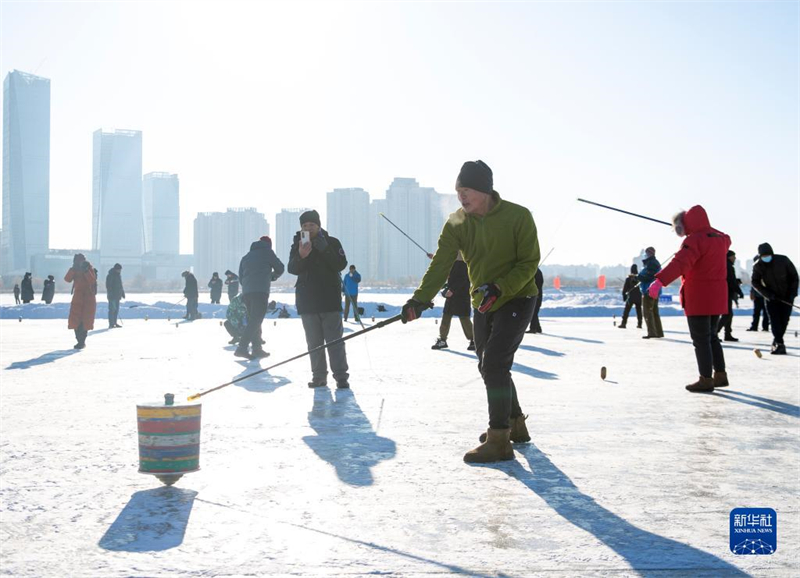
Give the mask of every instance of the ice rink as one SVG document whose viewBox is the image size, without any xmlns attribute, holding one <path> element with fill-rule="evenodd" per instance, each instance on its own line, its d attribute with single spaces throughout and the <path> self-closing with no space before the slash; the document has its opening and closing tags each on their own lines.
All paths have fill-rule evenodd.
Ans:
<svg viewBox="0 0 800 578">
<path fill-rule="evenodd" d="M 471 467 L 461 460 L 487 425 L 485 390 L 458 324 L 454 322 L 446 352 L 430 350 L 438 329 L 434 319 L 388 326 L 348 342 L 352 391 L 309 390 L 309 361 L 302 359 L 203 397 L 201 468 L 169 488 L 138 471 L 136 403 L 160 401 L 172 391 L 178 400 L 304 351 L 305 344 L 299 319 L 264 321 L 267 359 L 249 362 L 235 359 L 219 320 L 188 322 L 128 319 L 121 330 L 93 330 L 83 351 L 76 351 L 65 320 L 0 320 L 0 503 L 2 574 L 11 576 L 420 575 L 466 574 L 480 576 L 797 576 L 800 566 L 800 347 L 798 318 L 793 316 L 787 336 L 788 356 L 769 356 L 770 334 L 745 332 L 749 318 L 735 317 L 734 332 L 742 341 L 724 345 L 731 386 L 712 394 L 690 394 L 682 387 L 698 377 L 685 319 L 664 317 L 665 340 L 641 340 L 641 330 L 615 328 L 610 318 L 544 318 L 542 335 L 526 335 L 513 373 L 533 441 L 516 447 L 516 461 Z M 778 550 L 770 556 L 736 556 L 729 550 L 729 513 L 736 507 L 774 508 L 778 516 Z"/>
</svg>

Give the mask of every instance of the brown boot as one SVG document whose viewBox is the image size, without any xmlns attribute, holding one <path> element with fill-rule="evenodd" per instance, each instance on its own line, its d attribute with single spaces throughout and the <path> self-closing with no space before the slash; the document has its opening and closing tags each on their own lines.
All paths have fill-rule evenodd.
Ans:
<svg viewBox="0 0 800 578">
<path fill-rule="evenodd" d="M 463 460 L 468 463 L 487 463 L 501 461 L 505 461 L 514 459 L 514 455 L 510 440 L 510 435 L 511 429 L 495 429 L 489 428 L 487 431 L 487 440 L 476 448 L 466 453 Z"/>
<path fill-rule="evenodd" d="M 713 378 L 713 383 L 715 388 L 723 387 L 727 387 L 729 384 L 726 371 L 714 371 Z"/>
<path fill-rule="evenodd" d="M 528 432 L 525 422 L 528 416 L 526 415 L 521 415 L 516 418 L 510 418 L 510 430 L 511 428 L 510 441 L 514 443 L 524 443 L 529 442 L 531 438 Z M 482 444 L 487 440 L 487 434 L 484 432 L 479 436 L 479 440 Z"/>
<path fill-rule="evenodd" d="M 691 384 L 686 386 L 686 390 L 691 392 L 708 393 L 713 392 L 714 388 L 714 379 L 712 378 L 700 376 L 697 382 Z"/>
</svg>

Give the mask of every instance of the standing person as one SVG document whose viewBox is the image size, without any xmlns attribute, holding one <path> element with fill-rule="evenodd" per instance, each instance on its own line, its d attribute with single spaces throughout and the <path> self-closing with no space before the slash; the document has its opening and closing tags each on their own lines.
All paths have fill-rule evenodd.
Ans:
<svg viewBox="0 0 800 578">
<path fill-rule="evenodd" d="M 55 289 L 55 283 L 53 275 L 49 275 L 44 281 L 44 285 L 41 300 L 47 304 L 51 304 L 54 297 Z"/>
<path fill-rule="evenodd" d="M 763 297 L 760 293 L 753 289 L 751 284 L 751 289 L 749 293 L 750 298 L 753 303 L 753 311 L 752 324 L 746 331 L 758 331 L 759 321 L 763 314 L 762 327 L 762 331 L 769 331 L 769 316 L 766 307 L 765 301 Z M 759 261 L 759 257 L 757 254 L 753 260 L 754 265 Z"/>
<path fill-rule="evenodd" d="M 114 328 L 121 328 L 122 326 L 118 324 L 118 318 L 120 307 L 120 301 L 125 298 L 125 293 L 121 277 L 121 272 L 122 268 L 121 264 L 117 263 L 108 271 L 106 279 L 106 286 L 108 305 L 108 317 L 109 329 Z"/>
<path fill-rule="evenodd" d="M 435 255 L 414 295 L 402 308 L 403 323 L 417 319 L 443 283 L 458 252 L 462 252 L 473 289 L 474 331 L 479 370 L 486 386 L 490 427 L 478 447 L 466 453 L 464 462 L 483 463 L 515 459 L 511 442 L 526 442 L 530 440 L 511 373 L 514 357 L 532 317 L 536 292 L 535 275 L 540 259 L 540 253 L 536 226 L 529 209 L 503 200 L 493 188 L 493 171 L 481 160 L 464 163 L 455 184 L 461 208 L 451 215 L 442 230 Z"/>
<path fill-rule="evenodd" d="M 658 305 L 660 292 L 653 297 L 653 293 L 649 292 L 649 287 L 655 279 L 656 274 L 661 270 L 661 266 L 655 255 L 655 248 L 649 247 L 645 250 L 646 256 L 643 260 L 643 270 L 638 274 L 637 278 L 640 282 L 640 290 L 643 297 L 644 320 L 647 327 L 647 335 L 643 336 L 642 339 L 659 338 L 663 338 L 664 336 Z"/>
<path fill-rule="evenodd" d="M 353 317 L 356 322 L 360 322 L 360 317 L 358 311 L 358 287 L 361 280 L 361 275 L 357 271 L 355 265 L 350 265 L 348 274 L 344 276 L 343 284 L 344 300 L 344 321 L 347 321 L 351 302 L 353 307 Z"/>
<path fill-rule="evenodd" d="M 181 276 L 185 278 L 185 287 L 183 293 L 187 300 L 186 307 L 186 314 L 184 318 L 192 321 L 199 318 L 198 305 L 199 294 L 198 285 L 196 278 L 190 271 L 184 271 Z"/>
<path fill-rule="evenodd" d="M 241 259 L 238 276 L 241 284 L 243 300 L 247 310 L 247 324 L 234 355 L 240 357 L 251 359 L 267 357 L 269 354 L 263 350 L 261 339 L 261 326 L 268 307 L 270 283 L 278 279 L 284 273 L 284 266 L 272 249 L 271 239 L 267 236 L 262 236 L 259 240 L 251 244 L 250 251 Z M 247 349 L 252 343 L 252 353 Z"/>
<path fill-rule="evenodd" d="M 217 272 L 213 272 L 212 277 L 208 284 L 210 291 L 211 304 L 219 304 L 221 299 L 222 290 L 223 282 L 219 276 Z"/>
<path fill-rule="evenodd" d="M 295 234 L 291 248 L 288 272 L 297 276 L 296 288 L 296 309 L 301 317 L 309 350 L 340 339 L 343 334 L 340 273 L 347 265 L 346 255 L 339 240 L 329 235 L 321 226 L 318 212 L 310 209 L 300 216 L 301 231 Z M 343 342 L 327 348 L 331 368 L 338 388 L 344 389 L 349 388 L 349 377 L 345 346 Z M 328 369 L 324 349 L 310 354 L 312 381 L 307 384 L 310 388 L 327 386 Z"/>
<path fill-rule="evenodd" d="M 534 333 L 532 334 L 543 333 L 539 319 L 539 313 L 543 299 L 543 282 L 544 284 L 543 274 L 540 269 L 537 268 L 535 278 L 535 282 L 538 293 L 535 298 L 535 301 L 533 315 L 531 322 L 530 327 L 526 333 Z"/>
<path fill-rule="evenodd" d="M 13 290 L 15 301 L 17 305 L 21 303 L 20 296 L 20 289 L 19 284 L 15 284 Z"/>
<path fill-rule="evenodd" d="M 73 283 L 72 296 L 68 322 L 68 329 L 74 330 L 77 342 L 74 349 L 84 349 L 88 331 L 93 329 L 96 310 L 96 289 L 97 283 L 95 270 L 82 253 L 74 255 L 72 266 L 65 275 L 64 280 L 69 283 Z"/>
<path fill-rule="evenodd" d="M 470 301 L 470 283 L 466 264 L 460 251 L 451 268 L 445 285 L 441 293 L 446 299 L 440 326 L 439 337 L 431 349 L 438 350 L 448 348 L 447 340 L 451 324 L 452 317 L 455 316 L 459 318 L 464 334 L 468 341 L 468 350 L 475 351 L 473 326 L 470 317 L 471 312 Z"/>
<path fill-rule="evenodd" d="M 30 303 L 34 298 L 34 292 L 32 284 L 31 274 L 30 272 L 26 272 L 21 283 L 21 297 L 24 304 Z"/>
<path fill-rule="evenodd" d="M 777 355 L 786 355 L 784 335 L 792 313 L 793 303 L 798 293 L 798 274 L 796 268 L 789 258 L 783 255 L 775 255 L 770 243 L 764 243 L 758 246 L 759 260 L 754 266 L 752 277 L 752 287 L 763 295 L 770 320 L 772 332 L 774 338 L 771 353 Z"/>
<path fill-rule="evenodd" d="M 630 274 L 626 279 L 622 291 L 622 296 L 625 303 L 621 324 L 617 327 L 622 328 L 626 328 L 627 322 L 631 309 L 635 306 L 637 321 L 637 328 L 642 328 L 642 296 L 638 279 L 638 268 L 636 264 L 633 264 L 630 269 Z"/>
<path fill-rule="evenodd" d="M 230 301 L 234 297 L 239 294 L 239 279 L 237 275 L 230 270 L 226 270 L 225 275 L 226 275 L 226 279 L 224 283 L 227 287 L 228 296 Z"/>
<path fill-rule="evenodd" d="M 724 328 L 724 341 L 733 342 L 740 341 L 732 335 L 733 304 L 735 303 L 738 308 L 738 299 L 744 297 L 741 287 L 741 281 L 736 277 L 736 273 L 734 265 L 736 259 L 736 255 L 734 251 L 728 251 L 727 256 L 727 279 L 726 279 L 728 290 L 728 312 L 721 316 L 716 329 L 717 333 Z"/>
<path fill-rule="evenodd" d="M 728 292 L 726 260 L 725 256 L 731 243 L 730 236 L 711 227 L 707 214 L 702 206 L 696 205 L 686 211 L 680 212 L 673 217 L 673 228 L 677 235 L 685 238 L 671 263 L 657 274 L 648 291 L 651 298 L 657 297 L 662 287 L 682 276 L 680 296 L 694 347 L 699 374 L 699 380 L 685 387 L 688 391 L 701 393 L 713 391 L 715 387 L 729 386 L 723 351 L 717 332 L 718 319 L 727 309 Z"/>
</svg>

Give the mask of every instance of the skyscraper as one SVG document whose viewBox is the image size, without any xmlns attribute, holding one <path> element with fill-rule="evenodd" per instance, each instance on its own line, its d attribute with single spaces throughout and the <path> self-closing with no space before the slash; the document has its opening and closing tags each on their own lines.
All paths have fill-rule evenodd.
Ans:
<svg viewBox="0 0 800 578">
<path fill-rule="evenodd" d="M 269 226 L 263 214 L 252 208 L 230 208 L 225 212 L 212 212 L 198 213 L 194 223 L 194 251 L 195 273 L 201 286 L 216 270 L 222 277 L 225 270 L 229 269 L 238 274 L 238 269 L 241 258 L 248 252 L 252 243 L 264 235 L 269 235 Z"/>
<path fill-rule="evenodd" d="M 180 235 L 179 184 L 178 175 L 161 172 L 153 172 L 144 175 L 143 182 L 144 220 L 145 253 L 150 253 L 168 255 L 179 255 Z"/>
<path fill-rule="evenodd" d="M 340 240 L 349 264 L 356 265 L 361 274 L 363 279 L 373 278 L 374 273 L 370 270 L 369 231 L 370 198 L 368 192 L 360 188 L 347 188 L 343 189 L 335 189 L 327 194 L 327 217 L 326 230 L 333 236 Z"/>
<path fill-rule="evenodd" d="M 50 106 L 50 80 L 15 70 L 7 75 L 4 81 L 3 122 L 3 199 L 2 232 L 0 236 L 0 259 L 4 273 L 22 273 L 30 269 L 31 255 L 47 253 L 49 246 Z"/>
<path fill-rule="evenodd" d="M 304 208 L 292 208 L 288 209 L 281 209 L 280 213 L 276 214 L 276 237 L 274 240 L 273 247 L 277 255 L 284 265 L 288 265 L 290 249 L 293 241 L 294 234 L 300 230 L 299 218 L 301 214 L 310 209 Z"/>
<path fill-rule="evenodd" d="M 97 130 L 93 136 L 93 194 L 92 249 L 100 252 L 103 263 L 141 258 L 144 251 L 144 219 L 142 199 L 142 135 L 141 131 L 119 130 L 108 132 Z"/>
</svg>

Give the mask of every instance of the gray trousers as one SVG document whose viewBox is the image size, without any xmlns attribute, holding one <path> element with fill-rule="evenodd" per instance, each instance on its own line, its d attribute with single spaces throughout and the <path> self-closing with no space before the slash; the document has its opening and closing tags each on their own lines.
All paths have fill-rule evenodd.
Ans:
<svg viewBox="0 0 800 578">
<path fill-rule="evenodd" d="M 306 338 L 308 350 L 312 349 L 341 338 L 343 334 L 343 326 L 341 313 L 337 311 L 315 314 L 302 314 L 301 317 Z M 349 376 L 345 347 L 345 343 L 340 343 L 327 349 L 334 378 L 337 382 L 348 380 Z M 326 382 L 328 371 L 324 349 L 310 354 L 310 359 L 313 378 L 314 382 Z"/>
</svg>

